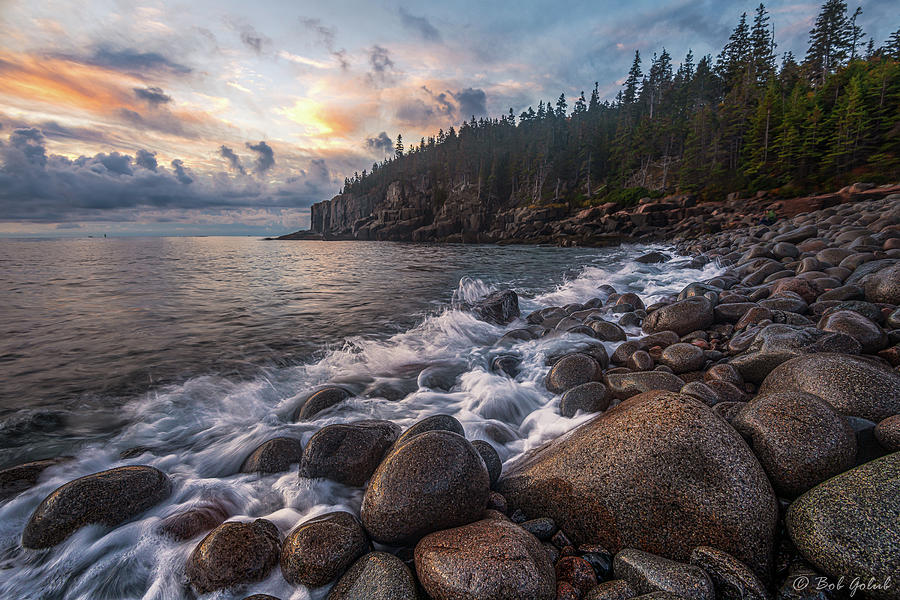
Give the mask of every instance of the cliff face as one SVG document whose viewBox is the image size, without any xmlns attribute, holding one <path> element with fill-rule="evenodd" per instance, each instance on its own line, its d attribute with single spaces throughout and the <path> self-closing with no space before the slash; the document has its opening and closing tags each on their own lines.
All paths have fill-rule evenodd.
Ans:
<svg viewBox="0 0 900 600">
<path fill-rule="evenodd" d="M 346 239 L 425 242 L 546 243 L 561 245 L 605 245 L 628 241 L 645 241 L 686 237 L 754 224 L 769 210 L 774 210 L 780 218 L 852 201 L 878 198 L 900 192 L 900 185 L 877 186 L 870 184 L 854 184 L 835 193 L 801 198 L 783 199 L 762 191 L 752 198 L 729 197 L 726 201 L 697 203 L 691 195 L 677 195 L 655 200 L 646 197 L 635 206 L 623 208 L 613 203 L 603 204 L 574 212 L 564 203 L 518 206 L 511 200 L 504 205 L 495 198 L 485 196 L 477 183 L 461 181 L 448 190 L 434 187 L 427 179 L 390 183 L 383 196 L 343 194 L 311 206 L 311 231 L 327 239 Z"/>
</svg>

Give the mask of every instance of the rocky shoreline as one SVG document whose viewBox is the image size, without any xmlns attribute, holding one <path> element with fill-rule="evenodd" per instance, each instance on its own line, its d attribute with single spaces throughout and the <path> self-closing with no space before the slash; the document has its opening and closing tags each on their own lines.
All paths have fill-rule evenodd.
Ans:
<svg viewBox="0 0 900 600">
<path fill-rule="evenodd" d="M 514 344 L 548 336 L 566 339 L 570 351 L 547 358 L 551 367 L 544 384 L 565 416 L 598 413 L 566 434 L 505 465 L 488 440 L 467 440 L 462 425 L 450 415 L 431 416 L 403 431 L 391 421 L 365 420 L 323 426 L 307 443 L 275 437 L 248 453 L 243 472 L 283 472 L 298 464 L 299 477 L 325 478 L 364 490 L 359 514 L 337 511 L 310 519 L 285 532 L 267 519 L 229 521 L 229 507 L 214 500 L 165 516 L 154 533 L 193 547 L 183 569 L 183 585 L 200 595 L 229 588 L 237 599 L 269 576 L 314 589 L 331 584 L 328 599 L 413 599 L 662 600 L 765 599 L 900 598 L 900 480 L 900 195 L 856 190 L 852 202 L 824 201 L 767 225 L 685 227 L 675 247 L 697 269 L 713 262 L 725 269 L 719 276 L 687 285 L 678 295 L 647 306 L 639 296 L 602 285 L 588 303 L 546 307 L 521 316 L 514 291 L 496 292 L 467 307 L 478 319 L 507 326 L 491 369 L 513 377 L 520 367 Z M 150 466 L 130 465 L 79 478 L 55 490 L 35 508 L 20 541 L 30 551 L 52 548 L 89 523 L 113 528 L 143 513 L 172 494 L 172 477 Z M 352 393 L 335 384 L 315 391 L 292 416 L 307 421 L 347 400 Z M 7 499 L 31 487 L 52 460 L 0 471 L 0 488 Z M 639 259 L 662 263 L 672 257 L 656 252 Z M 273 599 L 258 593 L 247 600 Z M 625 334 L 640 326 L 641 336 Z"/>
</svg>

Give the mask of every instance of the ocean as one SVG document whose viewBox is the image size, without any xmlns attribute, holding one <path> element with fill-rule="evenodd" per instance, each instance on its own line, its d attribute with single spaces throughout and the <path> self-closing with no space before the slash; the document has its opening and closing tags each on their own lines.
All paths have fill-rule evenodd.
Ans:
<svg viewBox="0 0 900 600">
<path fill-rule="evenodd" d="M 265 439 L 288 435 L 305 441 L 323 425 L 371 418 L 390 419 L 405 428 L 429 414 L 452 414 L 464 425 L 468 439 L 488 439 L 505 462 L 575 427 L 590 416 L 561 417 L 557 399 L 543 387 L 547 357 L 571 345 L 571 337 L 549 337 L 500 347 L 495 343 L 508 328 L 485 323 L 454 307 L 497 289 L 515 289 L 523 315 L 538 307 L 588 301 L 605 284 L 639 294 L 646 303 L 681 290 L 688 283 L 717 275 L 717 266 L 686 270 L 687 258 L 649 266 L 633 259 L 663 245 L 602 248 L 470 245 L 420 245 L 380 242 L 265 241 L 253 238 L 2 239 L 0 247 L 0 469 L 30 460 L 66 455 L 74 458 L 46 471 L 36 487 L 0 504 L 0 597 L 101 600 L 127 598 L 172 600 L 192 597 L 183 584 L 183 563 L 198 540 L 176 543 L 154 533 L 161 518 L 211 496 L 228 505 L 233 519 L 265 517 L 278 525 L 283 535 L 311 516 L 342 509 L 358 513 L 363 491 L 324 480 L 299 479 L 296 471 L 263 476 L 236 473 L 245 457 Z M 167 472 L 176 484 L 172 496 L 137 519 L 113 529 L 90 525 L 47 552 L 22 551 L 18 541 L 25 523 L 42 497 L 73 478 L 125 464 L 148 464 Z M 290 418 L 311 390 L 326 383 L 339 383 L 358 394 L 311 422 L 295 423 Z M 328 588 L 311 591 L 290 586 L 276 570 L 265 582 L 214 597 L 240 599 L 252 593 L 268 593 L 283 599 L 323 598 Z M 513 379 L 490 371 L 492 357 L 511 352 L 521 359 L 520 373 Z M 452 381 L 451 389 L 436 389 L 428 384 L 435 373 Z M 120 460 L 119 452 L 139 446 L 149 450 L 134 459 Z"/>
</svg>

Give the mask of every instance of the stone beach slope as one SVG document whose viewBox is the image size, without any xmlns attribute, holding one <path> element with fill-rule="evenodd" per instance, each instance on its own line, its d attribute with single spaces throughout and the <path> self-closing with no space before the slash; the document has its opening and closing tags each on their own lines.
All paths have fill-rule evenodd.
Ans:
<svg viewBox="0 0 900 600">
<path fill-rule="evenodd" d="M 829 598 L 862 597 L 900 600 L 900 194 L 799 213 L 772 224 L 733 228 L 677 241 L 676 251 L 691 258 L 689 269 L 715 262 L 725 270 L 714 278 L 689 284 L 678 295 L 647 306 L 639 296 L 602 285 L 587 303 L 546 307 L 521 316 L 514 291 L 493 292 L 468 308 L 480 319 L 509 326 L 497 345 L 549 336 L 572 339 L 571 352 L 551 358 L 545 388 L 557 396 L 563 416 L 597 413 L 578 427 L 505 465 L 489 442 L 467 440 L 462 425 L 450 415 L 430 416 L 404 431 L 389 421 L 362 420 L 324 426 L 303 447 L 287 438 L 275 438 L 247 452 L 244 471 L 280 472 L 299 462 L 299 476 L 331 479 L 363 490 L 361 511 L 322 514 L 284 532 L 269 520 L 227 521 L 227 511 L 211 503 L 164 518 L 156 534 L 182 540 L 192 548 L 182 572 L 184 586 L 199 594 L 228 589 L 235 599 L 253 592 L 253 583 L 275 576 L 308 588 L 330 587 L 328 599 L 626 600 L 633 598 L 708 600 Z M 134 465 L 90 475 L 60 487 L 38 505 L 22 536 L 22 546 L 31 549 L 51 548 L 85 525 L 117 526 L 166 498 L 173 487 L 165 473 Z M 305 420 L 349 398 L 346 389 L 334 387 L 317 391 L 294 417 Z M 2 488 L 14 495 L 35 482 L 42 465 L 25 465 L 0 472 Z M 515 374 L 519 361 L 512 351 L 494 361 L 495 372 Z M 672 258 L 657 251 L 640 260 L 663 262 Z"/>
</svg>

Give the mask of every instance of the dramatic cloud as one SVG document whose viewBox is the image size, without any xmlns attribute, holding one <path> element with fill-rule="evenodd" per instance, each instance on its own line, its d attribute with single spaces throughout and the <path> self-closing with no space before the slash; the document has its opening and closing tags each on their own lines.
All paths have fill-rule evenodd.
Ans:
<svg viewBox="0 0 900 600">
<path fill-rule="evenodd" d="M 376 85 L 384 85 L 392 82 L 395 68 L 395 64 L 391 58 L 389 50 L 379 45 L 373 45 L 369 51 L 369 62 L 371 69 L 369 74 L 369 78 L 372 83 Z"/>
<path fill-rule="evenodd" d="M 134 88 L 134 92 L 137 97 L 145 101 L 152 106 L 157 106 L 171 102 L 172 98 L 163 92 L 162 88 L 156 87 L 149 87 L 145 88 Z"/>
<path fill-rule="evenodd" d="M 135 163 L 136 165 L 150 171 L 156 171 L 158 166 L 156 157 L 156 153 L 141 149 L 136 152 Z"/>
<path fill-rule="evenodd" d="M 221 145 L 219 150 L 219 154 L 228 161 L 231 168 L 242 175 L 247 174 L 239 158 L 232 149 L 224 145 Z"/>
<path fill-rule="evenodd" d="M 189 74 L 193 69 L 176 62 L 157 52 L 145 52 L 132 48 L 115 49 L 105 46 L 100 46 L 83 62 L 94 65 L 129 72 L 166 71 L 177 74 Z"/>
<path fill-rule="evenodd" d="M 437 42 L 441 41 L 441 33 L 431 23 L 427 18 L 410 14 L 407 10 L 401 7 L 399 12 L 403 25 L 409 29 L 413 30 L 425 40 Z"/>
<path fill-rule="evenodd" d="M 274 152 L 272 148 L 264 141 L 260 141 L 259 143 L 254 145 L 249 143 L 245 143 L 247 148 L 257 153 L 254 165 L 254 171 L 258 174 L 264 173 L 270 169 L 275 165 Z"/>
<path fill-rule="evenodd" d="M 487 94 L 481 89 L 467 88 L 452 94 L 458 105 L 458 112 L 465 118 L 472 116 L 479 117 L 487 114 Z"/>
<path fill-rule="evenodd" d="M 382 131 L 377 136 L 373 137 L 367 138 L 366 143 L 367 148 L 386 154 L 393 152 L 393 142 L 386 132 Z"/>
<path fill-rule="evenodd" d="M 189 185 L 193 182 L 193 178 L 188 175 L 186 169 L 184 168 L 183 161 L 179 159 L 175 159 L 170 163 L 175 173 L 175 177 L 181 184 L 185 185 Z"/>
</svg>

